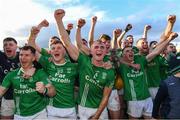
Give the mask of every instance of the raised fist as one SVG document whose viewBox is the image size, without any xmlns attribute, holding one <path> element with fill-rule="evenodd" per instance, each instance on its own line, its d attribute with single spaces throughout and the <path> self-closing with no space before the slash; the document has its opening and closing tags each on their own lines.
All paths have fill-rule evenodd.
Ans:
<svg viewBox="0 0 180 120">
<path fill-rule="evenodd" d="M 67 30 L 71 31 L 69 30 L 73 29 L 73 24 L 72 23 L 68 23 L 67 26 Z"/>
<path fill-rule="evenodd" d="M 94 25 L 97 21 L 97 16 L 94 16 L 91 18 L 91 21 Z"/>
<path fill-rule="evenodd" d="M 126 33 L 127 32 L 132 29 L 132 25 L 130 24 L 128 24 L 125 29 Z"/>
<path fill-rule="evenodd" d="M 151 29 L 151 25 L 145 25 L 145 30 L 150 30 Z"/>
<path fill-rule="evenodd" d="M 36 91 L 42 94 L 44 94 L 45 88 L 45 86 L 43 82 L 36 82 Z"/>
<path fill-rule="evenodd" d="M 176 15 L 169 15 L 168 18 L 167 18 L 170 23 L 175 23 L 176 19 Z"/>
<path fill-rule="evenodd" d="M 120 29 L 116 29 L 113 31 L 113 35 L 114 34 L 116 38 L 120 36 L 122 32 L 122 30 Z"/>
<path fill-rule="evenodd" d="M 43 27 L 48 27 L 49 26 L 49 22 L 45 19 L 42 21 L 41 21 L 37 27 L 39 28 L 39 30 Z"/>
<path fill-rule="evenodd" d="M 62 9 L 57 9 L 56 11 L 55 9 L 54 16 L 56 20 L 61 20 L 65 15 L 65 11 Z"/>
<path fill-rule="evenodd" d="M 79 19 L 77 24 L 79 24 L 77 26 L 81 28 L 82 27 L 84 26 L 86 22 L 85 19 L 79 18 L 81 19 Z"/>
<path fill-rule="evenodd" d="M 173 40 L 178 37 L 178 34 L 174 32 L 172 32 L 169 37 L 170 40 Z"/>
<path fill-rule="evenodd" d="M 31 28 L 31 34 L 33 35 L 37 35 L 40 31 L 40 29 L 38 27 L 34 26 Z"/>
</svg>

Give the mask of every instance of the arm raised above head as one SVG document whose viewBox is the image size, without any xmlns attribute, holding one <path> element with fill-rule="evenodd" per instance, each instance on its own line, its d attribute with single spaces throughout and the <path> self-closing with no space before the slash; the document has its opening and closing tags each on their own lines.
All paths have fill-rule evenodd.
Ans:
<svg viewBox="0 0 180 120">
<path fill-rule="evenodd" d="M 79 53 L 78 49 L 71 43 L 70 38 L 66 30 L 65 29 L 64 25 L 62 20 L 65 15 L 65 11 L 62 9 L 57 9 L 56 11 L 55 9 L 54 15 L 56 22 L 58 30 L 59 35 L 61 40 L 62 40 L 63 44 L 67 50 L 71 58 L 76 61 L 78 59 Z"/>
<path fill-rule="evenodd" d="M 93 44 L 94 40 L 94 33 L 95 27 L 97 20 L 97 16 L 93 16 L 91 19 L 91 24 L 89 34 L 89 39 L 88 37 L 89 41 L 89 45 L 91 46 Z"/>
<path fill-rule="evenodd" d="M 90 54 L 90 48 L 89 50 L 88 46 L 84 45 L 82 40 L 81 33 L 81 28 L 84 26 L 86 22 L 85 23 L 85 19 L 80 18 L 77 23 L 76 34 L 76 45 L 79 50 L 85 54 L 88 55 Z"/>
</svg>

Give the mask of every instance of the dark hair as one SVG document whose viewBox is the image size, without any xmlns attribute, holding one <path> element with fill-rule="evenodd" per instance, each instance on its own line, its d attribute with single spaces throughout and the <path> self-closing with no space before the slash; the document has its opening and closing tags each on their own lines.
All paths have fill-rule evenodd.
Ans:
<svg viewBox="0 0 180 120">
<path fill-rule="evenodd" d="M 17 42 L 14 38 L 10 37 L 6 37 L 3 41 L 3 44 L 5 42 L 12 41 L 17 44 Z"/>
<path fill-rule="evenodd" d="M 180 53 L 176 54 L 170 53 L 172 54 L 169 54 L 168 58 L 169 57 L 167 61 L 168 61 L 169 67 L 169 72 L 171 73 L 175 73 L 180 71 Z"/>
<path fill-rule="evenodd" d="M 60 38 L 56 36 L 52 36 L 51 39 L 55 39 L 60 41 Z"/>
<path fill-rule="evenodd" d="M 122 54 L 126 48 L 131 48 L 133 47 L 127 46 L 122 49 Z"/>
<path fill-rule="evenodd" d="M 153 43 L 157 43 L 157 41 L 151 41 L 149 45 L 150 47 Z"/>
<path fill-rule="evenodd" d="M 20 50 L 27 50 L 25 51 L 30 50 L 31 52 L 31 53 L 35 55 L 36 51 L 32 46 L 29 46 L 28 45 L 21 47 Z"/>
<path fill-rule="evenodd" d="M 63 46 L 63 44 L 60 40 L 57 40 L 53 41 L 50 45 L 50 46 L 54 44 L 62 44 Z"/>
<path fill-rule="evenodd" d="M 169 45 L 173 45 L 174 47 L 174 44 L 172 43 L 168 43 L 168 47 Z"/>
<path fill-rule="evenodd" d="M 133 35 L 127 35 L 126 38 L 129 37 L 133 37 Z"/>
<path fill-rule="evenodd" d="M 99 39 L 105 38 L 103 39 L 107 40 L 111 40 L 111 37 L 110 36 L 106 34 L 102 34 Z"/>
</svg>

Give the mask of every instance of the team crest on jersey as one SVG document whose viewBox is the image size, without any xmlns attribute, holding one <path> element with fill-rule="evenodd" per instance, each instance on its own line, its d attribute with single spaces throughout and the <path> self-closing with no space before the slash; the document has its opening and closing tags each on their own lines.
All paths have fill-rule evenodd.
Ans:
<svg viewBox="0 0 180 120">
<path fill-rule="evenodd" d="M 66 71 L 67 69 L 67 73 L 71 73 L 71 68 L 67 68 Z"/>
<path fill-rule="evenodd" d="M 102 79 L 106 79 L 107 75 L 107 73 L 103 72 L 102 73 Z"/>
<path fill-rule="evenodd" d="M 95 73 L 93 77 L 95 80 L 97 78 L 99 71 L 95 71 Z"/>
<path fill-rule="evenodd" d="M 63 73 L 63 69 L 58 69 L 58 73 Z"/>
</svg>

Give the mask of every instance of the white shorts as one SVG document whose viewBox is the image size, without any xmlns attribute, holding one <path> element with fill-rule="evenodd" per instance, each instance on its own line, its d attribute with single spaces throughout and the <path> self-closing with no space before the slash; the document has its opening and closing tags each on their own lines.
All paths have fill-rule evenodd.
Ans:
<svg viewBox="0 0 180 120">
<path fill-rule="evenodd" d="M 14 100 L 10 100 L 6 99 L 3 97 L 1 103 L 1 116 L 13 116 L 14 115 L 15 107 Z"/>
<path fill-rule="evenodd" d="M 88 120 L 88 118 L 92 116 L 96 113 L 97 109 L 98 108 L 91 108 L 83 107 L 79 105 L 78 108 L 78 109 L 80 120 Z M 108 119 L 108 113 L 106 107 L 103 112 L 101 114 L 99 118 L 100 119 L 105 120 L 103 119 Z"/>
<path fill-rule="evenodd" d="M 118 91 L 119 96 L 120 95 L 124 95 L 124 89 L 123 88 L 119 90 Z"/>
<path fill-rule="evenodd" d="M 151 97 L 148 98 L 144 100 L 134 101 L 129 101 L 127 102 L 128 108 L 127 113 L 131 116 L 137 118 L 142 117 L 142 115 L 144 116 L 151 117 L 152 115 L 153 104 L 152 99 Z"/>
<path fill-rule="evenodd" d="M 160 87 L 150 87 L 149 90 L 151 96 L 153 100 L 154 100 L 159 88 Z"/>
<path fill-rule="evenodd" d="M 47 114 L 46 109 L 43 110 L 31 116 L 24 116 L 26 117 L 18 115 L 15 114 L 14 116 L 14 120 L 47 120 Z"/>
<path fill-rule="evenodd" d="M 114 111 L 119 111 L 120 109 L 120 102 L 118 93 L 116 89 L 112 90 L 112 91 L 109 98 L 107 106 L 108 109 Z"/>
<path fill-rule="evenodd" d="M 76 119 L 77 115 L 76 117 L 76 111 L 75 107 L 71 108 L 58 108 L 51 106 L 48 105 L 47 108 L 48 119 L 54 119 L 65 118 L 63 119 L 68 118 Z"/>
</svg>

